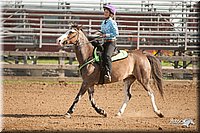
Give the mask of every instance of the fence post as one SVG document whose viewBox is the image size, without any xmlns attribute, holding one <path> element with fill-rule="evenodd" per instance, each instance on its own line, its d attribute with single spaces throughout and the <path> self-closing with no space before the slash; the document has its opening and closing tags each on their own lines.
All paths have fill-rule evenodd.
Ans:
<svg viewBox="0 0 200 133">
<path fill-rule="evenodd" d="M 73 55 L 72 57 L 73 53 L 73 49 L 72 51 L 71 49 L 69 59 L 69 64 L 72 65 L 73 61 Z"/>
<path fill-rule="evenodd" d="M 91 31 L 92 21 L 93 20 L 89 19 L 89 31 L 88 29 L 89 35 L 91 35 Z"/>
<path fill-rule="evenodd" d="M 24 55 L 23 58 L 23 62 L 24 64 L 28 64 L 27 59 L 28 61 L 28 59 L 27 55 Z M 27 51 L 28 51 L 28 49 L 24 50 Z"/>
<path fill-rule="evenodd" d="M 196 81 L 198 78 L 198 72 L 197 74 L 196 70 L 198 67 L 198 63 L 195 59 L 195 57 L 197 56 L 193 55 L 192 62 L 193 76 L 193 81 Z"/>
<path fill-rule="evenodd" d="M 43 21 L 41 17 L 40 20 L 40 30 L 39 43 L 39 48 L 43 47 L 42 46 L 42 25 Z"/>
<path fill-rule="evenodd" d="M 137 44 L 136 48 L 139 49 L 140 37 L 139 38 L 140 34 L 140 21 L 138 21 L 138 25 L 137 38 Z"/>
<path fill-rule="evenodd" d="M 186 38 L 188 38 L 187 27 L 187 22 L 186 20 L 185 29 L 185 46 L 184 47 L 186 51 L 187 49 L 187 43 L 188 39 Z"/>
<path fill-rule="evenodd" d="M 65 64 L 65 58 L 62 56 L 63 57 L 59 57 L 59 65 L 60 67 L 59 72 L 59 76 L 60 78 L 64 78 L 65 76 L 65 72 L 63 68 L 63 67 Z M 61 53 L 62 53 L 62 50 L 58 51 Z"/>
<path fill-rule="evenodd" d="M 14 56 L 15 64 L 19 64 L 19 61 L 18 56 Z M 16 49 L 16 52 L 20 50 L 18 49 Z"/>
</svg>

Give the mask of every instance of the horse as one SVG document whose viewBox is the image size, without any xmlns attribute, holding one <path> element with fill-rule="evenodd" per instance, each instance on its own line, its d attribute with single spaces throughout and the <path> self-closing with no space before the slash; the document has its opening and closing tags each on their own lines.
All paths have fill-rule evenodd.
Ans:
<svg viewBox="0 0 200 133">
<path fill-rule="evenodd" d="M 116 116 L 121 116 L 124 112 L 126 107 L 132 96 L 131 91 L 131 86 L 136 79 L 140 83 L 147 92 L 150 97 L 153 109 L 153 110 L 158 117 L 164 117 L 163 113 L 158 108 L 156 104 L 155 99 L 154 93 L 150 86 L 150 79 L 153 78 L 156 85 L 162 97 L 164 93 L 163 91 L 162 78 L 162 72 L 161 67 L 160 60 L 154 56 L 149 54 L 145 54 L 139 50 L 128 50 L 128 57 L 124 59 L 112 62 L 112 71 L 111 76 L 112 80 L 110 83 L 118 82 L 123 80 L 124 86 L 125 98 Z M 89 99 L 93 108 L 94 108 L 97 113 L 107 118 L 107 114 L 104 109 L 99 107 L 95 102 L 93 95 L 94 95 L 94 85 L 98 85 L 100 76 L 101 69 L 99 64 L 95 62 L 87 63 L 86 62 L 93 57 L 94 46 L 91 43 L 83 31 L 82 26 L 76 25 L 70 28 L 66 33 L 57 38 L 57 44 L 61 47 L 70 44 L 74 46 L 74 50 L 78 61 L 80 66 L 84 66 L 80 70 L 82 78 L 82 83 L 79 91 L 74 100 L 72 104 L 64 116 L 70 118 L 75 109 L 75 107 L 82 97 L 87 91 L 89 95 Z"/>
</svg>

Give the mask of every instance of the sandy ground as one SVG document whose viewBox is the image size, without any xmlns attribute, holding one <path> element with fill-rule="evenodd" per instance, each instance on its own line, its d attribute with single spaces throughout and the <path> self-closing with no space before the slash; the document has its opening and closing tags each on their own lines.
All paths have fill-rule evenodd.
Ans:
<svg viewBox="0 0 200 133">
<path fill-rule="evenodd" d="M 65 79 L 66 82 L 60 82 L 56 79 L 34 79 L 34 80 L 23 78 L 23 79 L 11 77 L 7 77 L 3 79 L 3 113 L 2 117 L 3 123 L 3 131 L 79 131 L 145 131 L 157 131 L 161 130 L 166 131 L 198 131 L 198 94 L 199 89 L 196 83 L 188 80 L 186 81 L 164 80 L 164 92 L 165 100 L 162 99 L 154 85 L 152 84 L 153 89 L 155 92 L 156 101 L 158 106 L 165 116 L 164 118 L 157 117 L 153 111 L 149 97 L 146 92 L 138 82 L 135 82 L 132 86 L 132 93 L 133 95 L 124 113 L 120 118 L 115 116 L 124 99 L 123 86 L 122 82 L 95 87 L 95 93 L 94 97 L 98 105 L 106 110 L 109 116 L 105 118 L 96 113 L 90 104 L 87 92 L 83 97 L 76 107 L 71 119 L 67 118 L 63 116 L 71 105 L 80 87 L 81 82 L 76 80 L 76 78 L 71 80 Z M 195 124 L 188 127 L 182 127 L 183 120 L 187 118 L 191 118 Z"/>
</svg>

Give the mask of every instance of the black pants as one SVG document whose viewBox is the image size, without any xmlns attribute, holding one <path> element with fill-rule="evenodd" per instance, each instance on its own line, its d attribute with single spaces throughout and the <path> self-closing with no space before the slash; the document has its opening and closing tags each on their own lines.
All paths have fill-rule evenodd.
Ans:
<svg viewBox="0 0 200 133">
<path fill-rule="evenodd" d="M 103 45 L 104 49 L 103 56 L 103 64 L 105 67 L 106 72 L 110 72 L 111 74 L 112 70 L 112 64 L 111 57 L 115 49 L 115 41 L 110 41 L 112 42 L 105 42 Z"/>
</svg>

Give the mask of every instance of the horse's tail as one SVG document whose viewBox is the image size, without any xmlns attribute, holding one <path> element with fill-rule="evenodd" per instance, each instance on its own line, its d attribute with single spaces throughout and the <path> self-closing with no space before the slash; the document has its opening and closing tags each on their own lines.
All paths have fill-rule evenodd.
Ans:
<svg viewBox="0 0 200 133">
<path fill-rule="evenodd" d="M 154 56 L 150 55 L 146 55 L 150 63 L 152 70 L 151 69 L 152 76 L 157 86 L 162 97 L 163 97 L 164 92 L 163 92 L 162 77 L 162 70 L 160 60 Z"/>
</svg>

